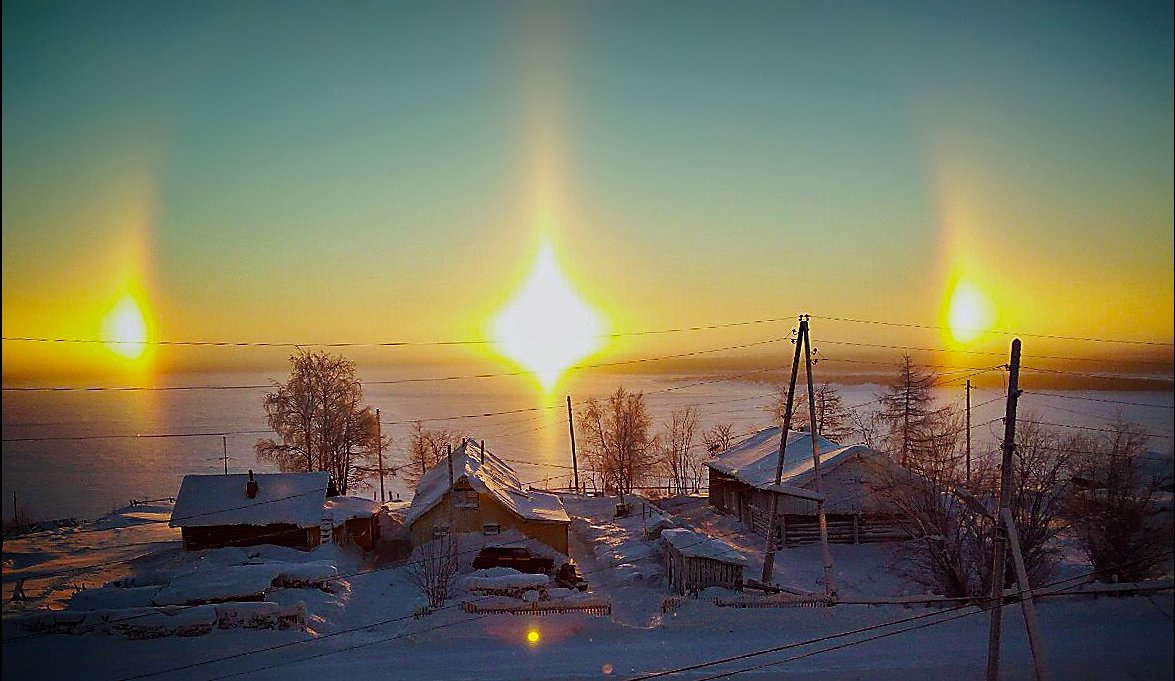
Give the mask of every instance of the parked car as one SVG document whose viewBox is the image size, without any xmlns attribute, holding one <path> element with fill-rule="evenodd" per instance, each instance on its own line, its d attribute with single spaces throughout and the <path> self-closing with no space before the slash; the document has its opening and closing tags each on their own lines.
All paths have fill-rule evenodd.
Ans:
<svg viewBox="0 0 1175 681">
<path fill-rule="evenodd" d="M 533 554 L 529 549 L 522 547 L 486 547 L 479 552 L 471 565 L 476 569 L 485 569 L 495 567 L 509 567 L 524 573 L 537 574 L 550 574 L 554 569 L 554 560 Z"/>
</svg>

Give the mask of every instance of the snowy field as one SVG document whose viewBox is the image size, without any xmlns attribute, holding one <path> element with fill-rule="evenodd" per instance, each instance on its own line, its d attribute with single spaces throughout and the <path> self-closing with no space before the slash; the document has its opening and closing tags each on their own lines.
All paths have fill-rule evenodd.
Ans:
<svg viewBox="0 0 1175 681">
<path fill-rule="evenodd" d="M 985 665 L 988 614 L 972 606 L 876 605 L 740 609 L 716 606 L 711 598 L 735 593 L 709 589 L 696 599 L 666 600 L 663 544 L 655 530 L 673 526 L 704 530 L 745 551 L 748 577 L 762 570 L 762 546 L 729 518 L 714 513 L 698 500 L 675 500 L 660 509 L 637 498 L 628 517 L 613 518 L 616 499 L 566 497 L 572 521 L 571 553 L 589 585 L 586 593 L 561 589 L 543 578 L 499 568 L 475 572 L 467 567 L 458 581 L 456 597 L 432 614 L 415 618 L 425 601 L 409 582 L 405 566 L 330 545 L 306 553 L 272 546 L 183 553 L 177 530 L 167 529 L 168 505 L 132 507 L 80 526 L 42 532 L 4 541 L 3 678 L 8 679 L 324 679 L 329 677 L 399 679 L 624 679 L 700 665 L 668 678 L 855 679 L 981 679 Z M 1175 674 L 1171 592 L 1143 596 L 1051 598 L 1037 604 L 1049 663 L 1056 679 L 1169 679 Z M 841 598 L 863 600 L 919 595 L 918 587 L 903 579 L 893 545 L 833 546 L 834 572 Z M 823 592 L 818 546 L 786 549 L 777 556 L 775 581 L 797 591 Z M 1031 679 L 1033 674 L 1019 607 L 1008 607 L 1004 616 L 1003 679 Z M 485 614 L 478 607 L 553 607 L 610 603 L 611 613 Z M 1058 572 L 1061 579 L 1082 575 L 1081 560 L 1069 559 Z M 23 580 L 25 603 L 9 600 L 18 580 Z"/>
</svg>

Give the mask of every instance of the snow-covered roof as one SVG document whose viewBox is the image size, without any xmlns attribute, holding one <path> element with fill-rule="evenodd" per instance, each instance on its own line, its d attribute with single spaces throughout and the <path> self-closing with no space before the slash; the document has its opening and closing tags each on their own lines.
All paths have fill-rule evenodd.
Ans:
<svg viewBox="0 0 1175 681">
<path fill-rule="evenodd" d="M 326 499 L 324 506 L 324 516 L 330 518 L 333 522 L 338 523 L 357 518 L 368 518 L 379 513 L 381 506 L 378 502 L 363 497 L 347 496 L 337 496 Z"/>
<path fill-rule="evenodd" d="M 781 427 L 773 427 L 759 431 L 706 463 L 708 467 L 755 487 L 764 488 L 774 485 L 780 438 Z M 813 477 L 811 432 L 789 431 L 787 439 L 784 466 L 781 481 L 785 487 L 797 488 L 806 485 Z M 816 434 L 815 438 L 820 456 L 822 470 L 830 469 L 856 456 L 877 454 L 874 450 L 862 445 L 841 446 Z"/>
<path fill-rule="evenodd" d="M 687 557 L 704 558 L 740 565 L 747 565 L 747 560 L 741 553 L 728 543 L 716 538 L 712 538 L 691 530 L 682 528 L 662 530 L 661 536 L 671 545 Z"/>
<path fill-rule="evenodd" d="M 487 449 L 484 454 L 484 461 L 479 447 L 466 438 L 452 453 L 454 483 L 464 478 L 478 493 L 491 495 L 506 508 L 519 517 L 527 520 L 571 522 L 560 498 L 553 494 L 524 489 L 513 469 Z M 418 482 L 414 498 L 405 518 L 405 525 L 410 525 L 438 504 L 443 499 L 449 488 L 448 461 L 443 457 L 440 462 L 424 474 Z"/>
<path fill-rule="evenodd" d="M 250 498 L 246 493 L 249 474 L 217 475 L 186 475 L 183 479 L 169 523 L 170 527 L 200 527 L 230 525 L 266 526 L 272 524 L 293 524 L 303 527 L 318 526 L 322 518 L 329 476 L 326 472 L 254 474 L 257 490 L 255 497 Z"/>
</svg>

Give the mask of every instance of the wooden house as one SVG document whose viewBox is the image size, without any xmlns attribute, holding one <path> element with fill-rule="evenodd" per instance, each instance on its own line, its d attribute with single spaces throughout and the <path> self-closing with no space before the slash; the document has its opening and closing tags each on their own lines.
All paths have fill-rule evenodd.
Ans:
<svg viewBox="0 0 1175 681">
<path fill-rule="evenodd" d="M 758 432 L 707 462 L 710 504 L 718 510 L 733 515 L 758 534 L 766 536 L 772 495 L 778 495 L 778 510 L 781 515 L 781 543 L 796 544 L 818 541 L 817 500 L 824 500 L 830 542 L 857 543 L 906 539 L 910 534 L 905 521 L 886 500 L 882 492 L 888 481 L 902 470 L 885 454 L 862 445 L 843 446 L 807 431 L 790 431 L 787 436 L 781 484 L 775 485 L 775 472 L 779 454 L 781 428 L 773 427 Z M 821 459 L 821 494 L 816 494 L 812 449 L 813 436 Z"/>
<path fill-rule="evenodd" d="M 721 540 L 708 537 L 688 529 L 666 529 L 660 534 L 666 543 L 666 573 L 671 590 L 680 595 L 695 593 L 707 587 L 718 586 L 728 588 L 742 588 L 743 571 L 747 563 L 746 558 L 732 546 Z"/>
<path fill-rule="evenodd" d="M 321 526 L 328 485 L 327 472 L 256 474 L 251 471 L 247 474 L 219 475 L 188 475 L 183 478 L 169 524 L 181 530 L 185 550 L 266 544 L 282 545 L 307 550 L 318 545 L 321 540 Z"/>
<path fill-rule="evenodd" d="M 499 458 L 469 439 L 464 439 L 452 452 L 424 474 L 418 483 L 414 498 L 405 516 L 404 525 L 409 528 L 415 547 L 452 532 L 484 535 L 491 546 L 494 536 L 517 532 L 527 539 L 534 540 L 565 556 L 568 552 L 568 533 L 570 519 L 560 498 L 553 494 L 525 489 L 512 468 Z"/>
</svg>

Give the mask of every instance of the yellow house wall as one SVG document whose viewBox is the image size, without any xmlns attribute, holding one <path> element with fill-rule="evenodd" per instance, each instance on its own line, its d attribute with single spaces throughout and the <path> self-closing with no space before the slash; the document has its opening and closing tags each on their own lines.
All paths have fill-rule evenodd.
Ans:
<svg viewBox="0 0 1175 681">
<path fill-rule="evenodd" d="M 503 506 L 491 495 L 478 493 L 478 509 L 454 508 L 453 513 L 456 532 L 482 534 L 484 524 L 499 524 L 503 532 L 514 529 L 525 535 L 543 543 L 564 555 L 568 555 L 568 524 L 555 521 L 537 521 L 521 519 Z M 432 540 L 433 528 L 447 526 L 449 522 L 449 495 L 447 492 L 440 502 L 413 523 L 411 529 L 414 547 Z"/>
</svg>

